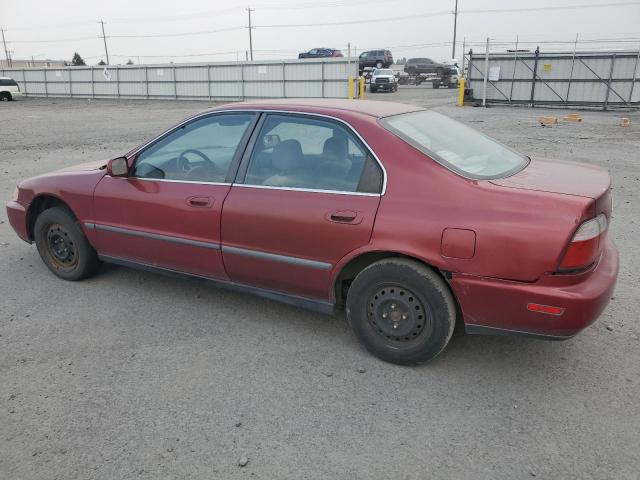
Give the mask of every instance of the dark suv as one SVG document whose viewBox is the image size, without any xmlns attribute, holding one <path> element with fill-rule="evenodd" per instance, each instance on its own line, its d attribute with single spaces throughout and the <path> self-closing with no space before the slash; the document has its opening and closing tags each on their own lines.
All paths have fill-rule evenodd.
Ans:
<svg viewBox="0 0 640 480">
<path fill-rule="evenodd" d="M 435 73 L 441 75 L 448 71 L 449 66 L 435 62 L 428 58 L 411 58 L 405 63 L 404 71 L 410 75 Z"/>
<path fill-rule="evenodd" d="M 361 73 L 365 67 L 385 68 L 390 67 L 393 63 L 393 56 L 389 50 L 373 50 L 367 51 L 361 53 L 359 57 L 359 68 Z"/>
<path fill-rule="evenodd" d="M 315 58 L 338 57 L 344 57 L 341 51 L 336 49 L 328 48 L 315 48 L 305 52 L 299 53 L 298 57 L 299 59 L 310 58 Z"/>
</svg>

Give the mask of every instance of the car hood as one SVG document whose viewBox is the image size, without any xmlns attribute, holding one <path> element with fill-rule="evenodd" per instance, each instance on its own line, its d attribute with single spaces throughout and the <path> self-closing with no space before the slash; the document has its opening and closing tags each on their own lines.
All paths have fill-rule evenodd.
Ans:
<svg viewBox="0 0 640 480">
<path fill-rule="evenodd" d="M 492 180 L 493 184 L 505 187 L 540 191 L 599 199 L 610 187 L 610 176 L 606 171 L 598 167 L 587 164 L 575 162 L 544 159 L 532 159 L 527 167 L 521 171 L 507 178 Z"/>
<path fill-rule="evenodd" d="M 82 172 L 87 171 L 98 170 L 105 167 L 108 161 L 109 160 L 99 160 L 70 166 L 59 170 L 52 173 L 65 173 Z"/>
</svg>

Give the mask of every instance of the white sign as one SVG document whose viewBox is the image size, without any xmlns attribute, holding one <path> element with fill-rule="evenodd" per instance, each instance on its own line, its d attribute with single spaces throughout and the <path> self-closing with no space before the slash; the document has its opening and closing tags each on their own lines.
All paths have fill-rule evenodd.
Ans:
<svg viewBox="0 0 640 480">
<path fill-rule="evenodd" d="M 491 81 L 498 81 L 500 76 L 500 66 L 491 66 L 489 69 L 489 73 L 488 80 Z"/>
<path fill-rule="evenodd" d="M 104 78 L 108 81 L 112 80 L 111 79 L 111 72 L 105 67 L 102 72 Z"/>
</svg>

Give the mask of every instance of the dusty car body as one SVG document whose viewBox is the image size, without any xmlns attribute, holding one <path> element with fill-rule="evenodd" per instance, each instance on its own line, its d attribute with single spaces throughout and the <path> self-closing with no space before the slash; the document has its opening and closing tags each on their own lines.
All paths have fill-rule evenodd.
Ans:
<svg viewBox="0 0 640 480">
<path fill-rule="evenodd" d="M 595 321 L 610 299 L 618 273 L 618 253 L 607 232 L 611 213 L 610 178 L 605 171 L 589 165 L 524 157 L 449 119 L 418 107 L 388 102 L 298 99 L 247 102 L 222 106 L 190 117 L 119 158 L 72 167 L 21 182 L 7 210 L 10 223 L 22 240 L 35 243 L 49 268 L 61 277 L 75 280 L 96 272 L 98 260 L 198 277 L 216 284 L 329 313 L 343 306 L 357 335 L 371 352 L 394 363 L 415 363 L 430 360 L 446 346 L 457 322 L 469 333 L 525 334 L 554 339 L 569 338 Z M 221 136 L 212 146 L 199 132 L 209 127 L 207 138 Z M 449 138 L 451 128 L 462 137 Z"/>
</svg>

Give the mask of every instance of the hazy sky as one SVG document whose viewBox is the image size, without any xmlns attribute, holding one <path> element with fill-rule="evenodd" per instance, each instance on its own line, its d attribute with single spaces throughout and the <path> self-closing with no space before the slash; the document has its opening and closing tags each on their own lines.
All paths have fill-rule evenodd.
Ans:
<svg viewBox="0 0 640 480">
<path fill-rule="evenodd" d="M 249 47 L 246 9 L 247 1 L 189 0 L 166 2 L 155 0 L 105 0 L 98 2 L 87 0 L 0 0 L 0 26 L 6 29 L 6 38 L 13 58 L 69 59 L 76 50 L 90 63 L 97 63 L 105 54 L 98 19 L 104 18 L 111 63 L 125 63 L 129 57 L 136 63 L 220 61 L 242 59 Z M 251 0 L 252 14 L 254 55 L 256 59 L 295 58 L 299 52 L 320 46 L 339 48 L 346 54 L 348 42 L 359 51 L 372 48 L 390 48 L 395 57 L 426 56 L 439 60 L 451 58 L 454 0 L 439 1 L 411 0 Z M 522 46 L 535 49 L 535 42 L 573 41 L 577 33 L 583 40 L 624 39 L 624 42 L 584 43 L 583 49 L 624 48 L 640 49 L 640 0 L 576 0 L 564 1 L 542 0 L 459 0 L 458 41 L 476 42 L 474 49 L 483 50 L 482 44 L 488 36 L 499 42 L 514 42 L 518 34 Z M 570 44 L 548 43 L 543 49 L 572 49 Z M 507 10 L 555 7 L 551 10 L 514 12 Z M 310 25 L 336 22 L 355 22 L 341 25 Z M 596 4 L 609 6 L 598 8 L 585 7 Z M 556 8 L 573 5 L 580 6 L 574 9 Z M 170 34 L 178 34 L 170 37 L 155 37 Z M 220 30 L 213 33 L 193 34 Z"/>
</svg>

